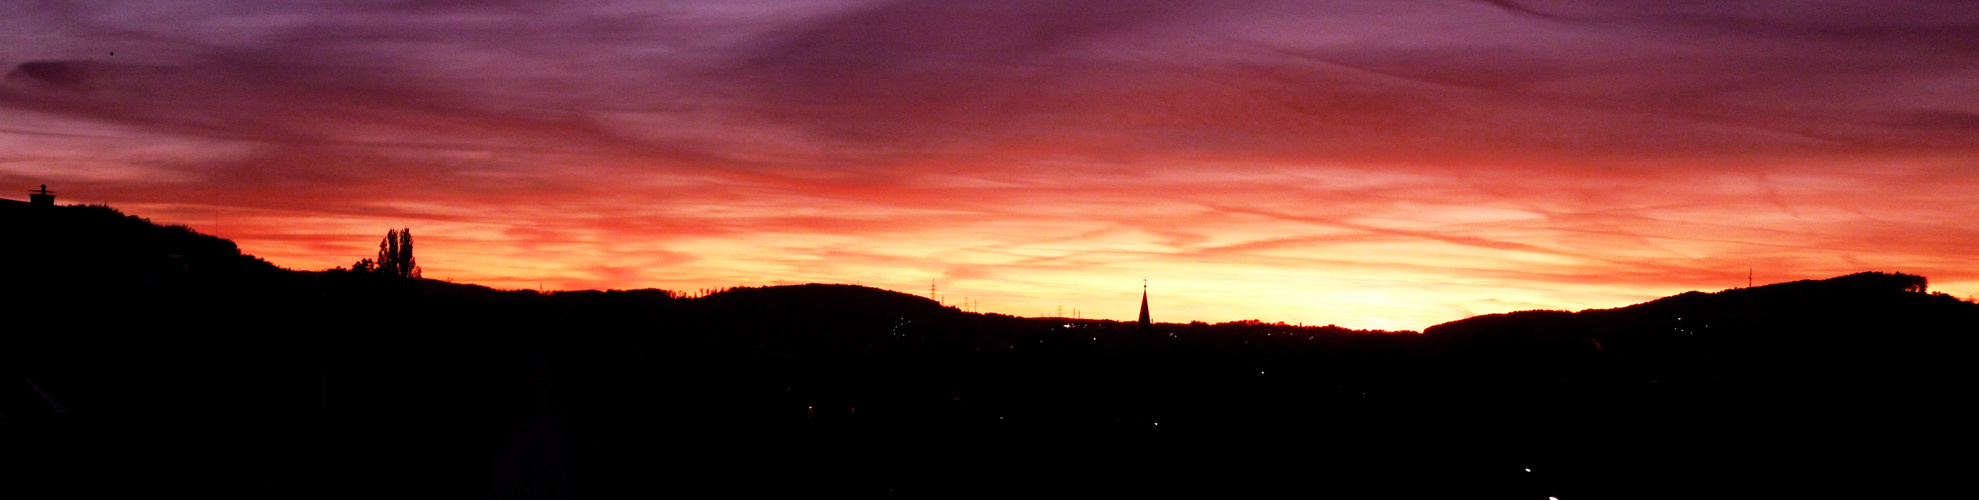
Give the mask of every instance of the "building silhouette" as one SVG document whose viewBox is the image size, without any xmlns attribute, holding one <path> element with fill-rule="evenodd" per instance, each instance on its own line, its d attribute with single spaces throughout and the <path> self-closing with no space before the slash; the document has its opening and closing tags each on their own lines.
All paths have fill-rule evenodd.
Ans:
<svg viewBox="0 0 1979 500">
<path fill-rule="evenodd" d="M 55 194 L 47 189 L 47 185 L 43 184 L 39 190 L 33 191 L 29 191 L 30 203 L 37 206 L 54 206 Z"/>
</svg>

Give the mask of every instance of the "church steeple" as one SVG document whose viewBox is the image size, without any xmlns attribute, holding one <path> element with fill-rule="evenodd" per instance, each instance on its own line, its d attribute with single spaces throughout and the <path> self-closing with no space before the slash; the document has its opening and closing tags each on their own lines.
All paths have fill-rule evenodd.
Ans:
<svg viewBox="0 0 1979 500">
<path fill-rule="evenodd" d="M 1151 329 L 1151 321 L 1148 304 L 1147 295 L 1147 288 L 1146 281 L 1144 278 L 1144 286 L 1142 302 L 1141 303 L 1138 321 L 1140 329 L 1144 331 Z"/>
</svg>

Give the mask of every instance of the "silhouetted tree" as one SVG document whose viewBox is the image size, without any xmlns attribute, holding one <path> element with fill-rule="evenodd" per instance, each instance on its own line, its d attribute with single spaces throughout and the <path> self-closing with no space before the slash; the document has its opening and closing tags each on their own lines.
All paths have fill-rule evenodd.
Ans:
<svg viewBox="0 0 1979 500">
<path fill-rule="evenodd" d="M 413 241 L 408 228 L 400 230 L 391 230 L 381 242 L 377 260 L 378 272 L 398 277 L 417 278 L 421 277 L 421 269 L 417 266 L 413 253 Z"/>
<path fill-rule="evenodd" d="M 362 273 L 378 273 L 396 277 L 413 278 L 421 278 L 422 270 L 416 263 L 413 253 L 413 241 L 408 228 L 400 230 L 390 230 L 380 244 L 376 260 L 370 259 L 363 259 L 353 264 L 351 271 Z"/>
<path fill-rule="evenodd" d="M 1906 291 L 1918 293 L 1926 293 L 1928 290 L 1928 281 L 1926 277 L 1922 276 L 1915 276 L 1898 274 L 1899 277 L 1906 278 L 1908 282 L 1904 289 Z"/>
</svg>

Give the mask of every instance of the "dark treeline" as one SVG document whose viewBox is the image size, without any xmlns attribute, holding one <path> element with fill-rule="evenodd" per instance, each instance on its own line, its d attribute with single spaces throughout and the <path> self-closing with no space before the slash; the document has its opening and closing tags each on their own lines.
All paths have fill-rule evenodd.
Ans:
<svg viewBox="0 0 1979 500">
<path fill-rule="evenodd" d="M 244 254 L 227 241 L 93 207 L 0 207 L 0 230 L 17 237 L 5 247 L 7 335 L 0 345 L 0 467 L 13 475 L 2 488 L 58 497 L 190 490 L 209 497 L 620 497 L 766 493 L 1307 493 L 1346 497 L 1579 498 L 1800 497 L 1900 490 L 1954 475 L 1959 464 L 1925 459 L 1916 449 L 1961 449 L 1977 305 L 1927 292 L 1921 277 L 1872 273 L 1711 293 L 1690 293 L 1614 310 L 1493 314 L 1431 327 L 1420 334 L 1253 322 L 1156 324 L 966 313 L 921 297 L 850 285 L 735 288 L 691 298 L 663 290 L 558 292 L 508 291 L 372 272 L 283 270 Z"/>
</svg>

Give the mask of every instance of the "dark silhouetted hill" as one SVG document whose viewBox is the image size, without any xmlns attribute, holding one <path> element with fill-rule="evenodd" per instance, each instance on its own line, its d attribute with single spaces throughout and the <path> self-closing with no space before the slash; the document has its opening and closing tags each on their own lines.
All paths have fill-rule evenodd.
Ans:
<svg viewBox="0 0 1979 500">
<path fill-rule="evenodd" d="M 282 270 L 262 260 L 241 253 L 231 241 L 198 233 L 185 226 L 160 226 L 105 206 L 36 207 L 23 204 L 0 204 L 0 230 L 9 235 L 9 244 L 0 247 L 0 258 L 10 263 L 10 291 L 118 293 L 185 287 L 211 288 L 222 283 L 242 283 L 260 289 L 280 287 L 276 282 L 288 278 Z"/>
<path fill-rule="evenodd" d="M 1807 280 L 1712 293 L 1690 292 L 1627 307 L 1576 312 L 1532 311 L 1480 316 L 1433 326 L 1424 330 L 1434 348 L 1461 354 L 1668 356 L 1733 354 L 1771 356 L 1828 354 L 1858 356 L 1871 354 L 1904 355 L 1970 355 L 1975 325 L 1979 325 L 1979 306 L 1944 294 L 1927 293 L 1924 276 L 1867 272 L 1823 280 Z"/>
<path fill-rule="evenodd" d="M 821 284 L 734 289 L 694 298 L 663 290 L 535 292 L 347 272 L 284 270 L 242 253 L 231 242 L 93 207 L 38 208 L 0 202 L 0 229 L 8 232 L 4 338 L 0 342 L 0 497 L 125 496 L 185 492 L 218 497 L 641 497 L 795 493 L 1017 495 L 1064 491 L 1110 494 L 1462 498 L 1698 498 L 1890 495 L 1961 475 L 1962 462 L 1929 458 L 1966 449 L 1975 305 L 1926 291 L 1921 276 L 1871 273 L 1710 293 L 1693 292 L 1617 309 L 1492 314 L 1434 326 L 1419 334 L 1252 321 L 1156 324 L 967 313 L 921 297 L 865 287 Z"/>
<path fill-rule="evenodd" d="M 1592 488 L 1618 485 L 1677 494 L 1654 481 L 1689 481 L 1708 474 L 1737 487 L 1711 490 L 1714 497 L 1741 490 L 1759 496 L 1835 497 L 1917 488 L 1957 473 L 1920 450 L 1970 445 L 1970 434 L 1960 430 L 1972 414 L 1957 397 L 1973 382 L 1973 335 L 1979 332 L 1979 305 L 1927 291 L 1922 276 L 1868 272 L 1822 280 L 1808 280 L 1712 293 L 1690 292 L 1627 307 L 1576 312 L 1532 311 L 1474 317 L 1426 328 L 1419 353 L 1474 372 L 1466 394 L 1520 394 L 1513 399 L 1558 409 L 1531 416 L 1555 421 L 1573 431 L 1550 436 L 1562 456 L 1598 457 L 1611 463 L 1573 465 Z"/>
</svg>

